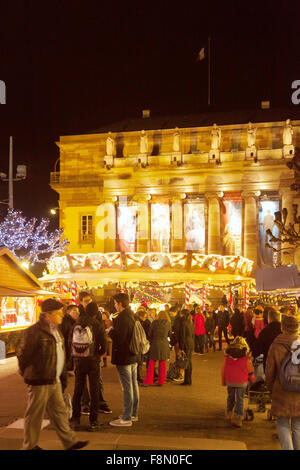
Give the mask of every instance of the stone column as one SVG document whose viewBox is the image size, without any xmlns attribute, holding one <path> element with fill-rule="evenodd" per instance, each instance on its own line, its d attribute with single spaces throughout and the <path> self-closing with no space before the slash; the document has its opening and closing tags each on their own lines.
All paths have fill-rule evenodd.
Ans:
<svg viewBox="0 0 300 470">
<path fill-rule="evenodd" d="M 281 210 L 285 208 L 287 209 L 287 217 L 286 221 L 285 226 L 288 227 L 289 223 L 293 223 L 293 192 L 289 189 L 291 188 L 282 188 L 279 192 L 279 193 L 281 197 Z M 284 249 L 281 253 L 281 262 L 286 265 L 288 264 L 292 264 L 294 261 L 294 255 L 292 250 L 288 250 L 288 254 L 284 254 Z M 287 243 L 283 243 L 285 244 L 282 244 L 281 248 L 288 248 L 290 245 Z"/>
<path fill-rule="evenodd" d="M 219 198 L 221 197 L 221 193 L 206 193 L 205 196 L 208 200 L 208 254 L 221 254 L 221 240 L 220 238 L 221 234 L 220 211 L 220 205 Z"/>
<path fill-rule="evenodd" d="M 171 252 L 184 252 L 184 242 L 183 229 L 184 231 L 183 222 L 183 200 L 186 195 L 176 195 L 171 198 L 171 202 L 172 206 L 171 207 L 172 215 L 171 220 L 172 224 L 171 231 Z"/>
<path fill-rule="evenodd" d="M 137 202 L 138 206 L 137 211 L 138 220 L 137 229 L 137 253 L 145 253 L 150 252 L 150 220 L 151 214 L 149 206 L 149 195 L 142 196 L 138 196 L 134 198 Z"/>
<path fill-rule="evenodd" d="M 243 253 L 244 257 L 253 261 L 254 261 L 256 267 L 257 263 L 258 249 L 258 238 L 257 201 L 257 197 L 261 193 L 257 192 L 246 191 L 241 193 L 244 200 L 244 218 L 243 222 L 244 242 L 244 246 Z"/>
</svg>

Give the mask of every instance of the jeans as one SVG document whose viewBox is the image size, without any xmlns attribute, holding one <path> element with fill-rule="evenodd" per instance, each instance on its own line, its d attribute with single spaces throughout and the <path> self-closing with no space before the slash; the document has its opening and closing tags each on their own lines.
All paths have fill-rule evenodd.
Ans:
<svg viewBox="0 0 300 470">
<path fill-rule="evenodd" d="M 73 419 L 80 419 L 81 411 L 81 400 L 86 382 L 87 375 L 89 379 L 90 396 L 91 400 L 90 407 L 90 422 L 94 422 L 97 421 L 98 412 L 99 404 L 99 378 L 100 370 L 99 361 L 92 358 L 81 358 L 75 360 L 75 385 L 73 398 L 72 402 L 73 408 Z"/>
<path fill-rule="evenodd" d="M 209 347 L 213 347 L 213 348 L 215 351 L 215 347 L 214 334 L 208 333 L 207 336 L 208 341 L 209 345 Z"/>
<path fill-rule="evenodd" d="M 244 413 L 244 397 L 246 389 L 246 387 L 232 387 L 228 386 L 227 389 L 228 393 L 227 404 L 227 410 L 230 414 L 233 410 L 235 404 L 235 414 L 239 416 L 243 417 Z"/>
<path fill-rule="evenodd" d="M 121 385 L 123 392 L 123 408 L 122 419 L 126 421 L 131 421 L 132 416 L 138 416 L 139 396 L 139 389 L 137 379 L 137 363 L 132 364 L 124 365 L 116 365 Z"/>
<path fill-rule="evenodd" d="M 277 416 L 276 423 L 277 431 L 282 450 L 300 450 L 300 418 L 287 417 Z"/>
</svg>

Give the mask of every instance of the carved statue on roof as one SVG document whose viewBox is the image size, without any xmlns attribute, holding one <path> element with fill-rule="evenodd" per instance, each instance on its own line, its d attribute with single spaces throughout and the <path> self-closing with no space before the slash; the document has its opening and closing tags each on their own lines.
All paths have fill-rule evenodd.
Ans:
<svg viewBox="0 0 300 470">
<path fill-rule="evenodd" d="M 114 140 L 111 136 L 111 132 L 109 132 L 106 141 L 106 155 L 108 156 L 112 156 L 114 152 Z"/>
<path fill-rule="evenodd" d="M 253 127 L 251 122 L 249 122 L 247 132 L 247 137 L 248 147 L 250 147 L 250 148 L 255 146 L 256 136 L 257 128 L 255 128 Z"/>
<path fill-rule="evenodd" d="M 146 130 L 142 130 L 141 132 L 140 141 L 140 152 L 143 154 L 147 154 L 148 152 L 148 137 L 145 131 Z"/>
<path fill-rule="evenodd" d="M 177 126 L 173 135 L 173 151 L 178 152 L 180 151 L 180 134 Z"/>
<path fill-rule="evenodd" d="M 283 130 L 283 145 L 292 145 L 292 139 L 293 131 L 291 121 L 292 120 L 288 119 L 287 118 L 285 126 Z"/>
<path fill-rule="evenodd" d="M 218 150 L 220 146 L 221 140 L 221 129 L 216 125 L 218 124 L 214 123 L 213 128 L 211 134 L 211 149 L 214 150 Z"/>
</svg>

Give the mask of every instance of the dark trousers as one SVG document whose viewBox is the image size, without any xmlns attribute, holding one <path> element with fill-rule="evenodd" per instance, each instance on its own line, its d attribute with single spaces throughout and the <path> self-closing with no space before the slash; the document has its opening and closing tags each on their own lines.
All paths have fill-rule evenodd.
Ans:
<svg viewBox="0 0 300 470">
<path fill-rule="evenodd" d="M 97 420 L 99 404 L 99 389 L 100 367 L 99 360 L 95 360 L 95 358 L 81 358 L 75 360 L 75 382 L 74 393 L 72 402 L 73 408 L 73 419 L 79 419 L 81 414 L 81 400 L 86 383 L 87 377 L 89 378 L 90 398 L 90 422 L 98 421 Z"/>
<path fill-rule="evenodd" d="M 222 349 L 222 331 L 224 334 L 224 336 L 227 343 L 228 344 L 230 343 L 228 337 L 227 331 L 227 327 L 223 326 L 218 326 L 218 331 L 219 345 L 219 349 Z"/>
<path fill-rule="evenodd" d="M 205 334 L 201 334 L 199 335 L 195 335 L 195 352 L 203 354 L 204 352 L 205 338 Z"/>
<path fill-rule="evenodd" d="M 82 396 L 81 400 L 81 404 L 83 408 L 89 408 L 90 404 L 90 395 L 87 384 L 87 376 L 84 383 L 84 387 Z M 106 402 L 103 396 L 103 383 L 102 378 L 100 372 L 100 368 L 99 371 L 99 385 L 98 390 L 99 388 L 99 394 L 98 407 L 101 408 L 101 406 L 106 405 Z"/>
<path fill-rule="evenodd" d="M 185 350 L 185 352 L 187 356 L 188 362 L 187 367 L 184 371 L 184 382 L 182 383 L 188 384 L 192 384 L 192 350 Z"/>
</svg>

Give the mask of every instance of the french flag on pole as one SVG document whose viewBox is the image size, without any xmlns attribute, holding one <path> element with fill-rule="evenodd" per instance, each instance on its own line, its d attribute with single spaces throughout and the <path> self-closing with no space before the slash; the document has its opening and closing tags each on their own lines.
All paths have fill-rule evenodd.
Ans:
<svg viewBox="0 0 300 470">
<path fill-rule="evenodd" d="M 204 59 L 207 55 L 207 48 L 205 47 L 203 47 L 199 52 L 196 58 L 196 62 L 198 62 Z"/>
</svg>

